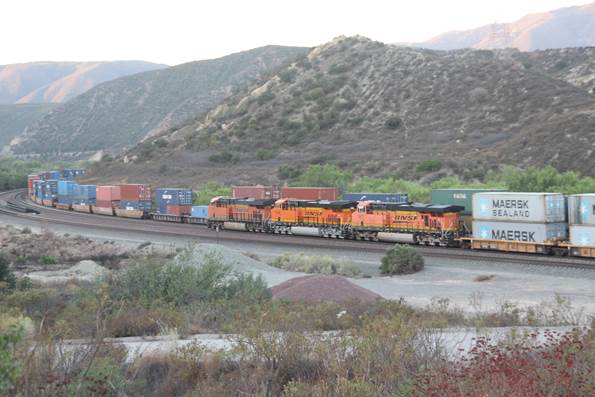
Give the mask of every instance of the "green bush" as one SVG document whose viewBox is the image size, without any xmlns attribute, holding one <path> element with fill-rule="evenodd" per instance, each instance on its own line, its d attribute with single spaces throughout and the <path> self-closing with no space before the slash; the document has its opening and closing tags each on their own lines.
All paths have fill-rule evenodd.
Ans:
<svg viewBox="0 0 595 397">
<path fill-rule="evenodd" d="M 166 263 L 162 263 L 154 259 L 145 259 L 133 265 L 124 272 L 116 276 L 112 284 L 112 295 L 114 299 L 119 300 L 138 302 L 143 306 L 149 308 L 170 305 L 174 307 L 187 306 L 196 302 L 207 302 L 240 299 L 246 303 L 259 301 L 271 297 L 266 284 L 262 278 L 233 272 L 220 258 L 214 255 L 206 255 L 204 263 L 198 265 L 194 264 L 190 256 Z"/>
<path fill-rule="evenodd" d="M 21 374 L 21 364 L 16 356 L 17 347 L 21 342 L 24 333 L 22 327 L 12 325 L 6 332 L 0 332 L 0 394 L 10 390 L 15 386 Z"/>
<path fill-rule="evenodd" d="M 335 187 L 342 191 L 344 190 L 352 179 L 352 175 L 351 171 L 341 169 L 335 165 L 329 164 L 325 164 L 323 165 L 310 165 L 304 174 L 300 176 L 298 180 L 292 185 L 299 186 L 326 187 Z"/>
<path fill-rule="evenodd" d="M 219 163 L 227 163 L 231 162 L 234 158 L 233 154 L 227 151 L 222 151 L 217 153 L 211 154 L 208 158 L 210 162 Z"/>
<path fill-rule="evenodd" d="M 394 116 L 387 119 L 387 121 L 385 123 L 386 128 L 393 130 L 396 130 L 400 128 L 402 124 L 402 119 L 396 116 Z"/>
<path fill-rule="evenodd" d="M 357 277 L 361 276 L 361 271 L 355 263 L 346 258 L 335 258 L 331 256 L 312 256 L 301 253 L 287 253 L 273 259 L 271 265 L 275 267 L 290 271 L 325 274 L 336 274 L 351 277 Z"/>
<path fill-rule="evenodd" d="M 276 153 L 272 150 L 268 149 L 260 149 L 256 152 L 256 156 L 257 160 L 263 161 L 272 159 L 276 157 Z"/>
<path fill-rule="evenodd" d="M 440 160 L 433 159 L 430 159 L 422 161 L 416 166 L 416 172 L 419 173 L 427 173 L 437 171 L 441 169 L 442 168 L 442 164 Z"/>
<path fill-rule="evenodd" d="M 230 196 L 232 192 L 230 187 L 214 181 L 209 181 L 201 186 L 199 189 L 194 190 L 193 204 L 198 205 L 208 205 L 211 199 L 215 197 L 222 196 Z"/>
<path fill-rule="evenodd" d="M 5 289 L 11 290 L 15 288 L 16 284 L 16 278 L 11 268 L 10 267 L 10 263 L 7 257 L 0 253 L 0 292 Z"/>
<path fill-rule="evenodd" d="M 44 255 L 40 257 L 40 262 L 45 265 L 49 265 L 56 264 L 57 262 L 56 258 L 50 255 Z"/>
<path fill-rule="evenodd" d="M 415 273 L 422 270 L 424 266 L 424 258 L 418 253 L 417 253 L 413 247 L 405 245 L 396 245 L 396 246 L 388 250 L 381 261 L 380 270 L 381 274 L 395 275 Z"/>
<path fill-rule="evenodd" d="M 304 171 L 300 165 L 291 165 L 285 164 L 278 167 L 277 175 L 280 180 L 291 180 L 297 178 L 302 175 Z"/>
</svg>

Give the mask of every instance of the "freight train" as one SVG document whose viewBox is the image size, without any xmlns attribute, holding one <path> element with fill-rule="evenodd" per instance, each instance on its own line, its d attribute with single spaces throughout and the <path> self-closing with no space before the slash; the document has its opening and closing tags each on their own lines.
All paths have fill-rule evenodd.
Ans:
<svg viewBox="0 0 595 397">
<path fill-rule="evenodd" d="M 585 238 L 579 242 L 568 235 L 566 198 L 562 195 L 545 193 L 477 192 L 473 194 L 473 235 L 463 221 L 465 206 L 446 204 L 429 204 L 375 201 L 366 200 L 363 194 L 358 193 L 360 200 L 314 200 L 290 198 L 243 198 L 214 197 L 208 206 L 193 206 L 191 189 L 156 189 L 157 206 L 153 207 L 151 199 L 152 193 L 149 186 L 132 184 L 113 186 L 76 185 L 73 181 L 38 179 L 32 178 L 29 191 L 31 199 L 39 204 L 72 211 L 159 221 L 205 225 L 211 229 L 323 237 L 328 238 L 379 241 L 486 250 L 595 257 L 595 243 Z M 587 199 L 592 195 L 580 195 L 570 201 L 583 205 L 578 211 L 572 206 L 571 212 L 577 212 L 570 219 L 586 219 L 586 225 L 578 224 L 570 226 L 570 230 L 588 227 L 591 218 L 585 218 L 583 206 L 592 205 L 595 215 L 595 197 L 592 203 Z M 69 192 L 71 199 L 60 193 Z M 393 196 L 399 199 L 407 196 Z"/>
</svg>

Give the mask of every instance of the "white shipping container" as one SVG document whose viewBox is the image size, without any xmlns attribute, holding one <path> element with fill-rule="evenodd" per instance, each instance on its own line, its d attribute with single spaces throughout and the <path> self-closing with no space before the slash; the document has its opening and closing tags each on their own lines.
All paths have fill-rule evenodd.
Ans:
<svg viewBox="0 0 595 397">
<path fill-rule="evenodd" d="M 488 221 L 483 221 L 473 220 L 473 237 L 488 240 L 494 240 L 517 241 L 535 243 L 542 243 L 551 240 L 565 240 L 568 238 L 567 223 L 524 223 L 510 222 Z"/>
<path fill-rule="evenodd" d="M 595 246 L 595 226 L 587 225 L 570 225 L 569 229 L 570 231 L 570 244 L 578 246 Z"/>
<path fill-rule="evenodd" d="M 487 192 L 473 194 L 473 219 L 480 220 L 507 221 L 547 223 L 566 222 L 567 218 L 566 209 L 566 199 L 562 194 L 556 193 L 530 193 L 508 192 Z"/>
<path fill-rule="evenodd" d="M 577 225 L 595 225 L 595 194 L 591 193 L 585 194 L 573 195 L 568 197 L 568 209 L 569 223 Z"/>
</svg>

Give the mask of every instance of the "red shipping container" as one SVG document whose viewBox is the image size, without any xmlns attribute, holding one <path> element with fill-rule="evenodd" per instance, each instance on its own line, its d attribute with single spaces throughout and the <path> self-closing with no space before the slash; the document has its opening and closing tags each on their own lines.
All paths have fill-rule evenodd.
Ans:
<svg viewBox="0 0 595 397">
<path fill-rule="evenodd" d="M 124 184 L 119 186 L 120 188 L 120 200 L 129 201 L 138 201 L 151 200 L 151 189 L 150 185 L 142 184 Z"/>
<path fill-rule="evenodd" d="M 168 215 L 174 215 L 178 216 L 185 215 L 191 215 L 192 205 L 173 205 L 171 204 L 166 206 L 166 211 Z"/>
<path fill-rule="evenodd" d="M 33 185 L 33 181 L 38 180 L 40 180 L 40 176 L 38 175 L 28 175 L 28 189 L 29 193 L 32 193 Z"/>
<path fill-rule="evenodd" d="M 280 192 L 278 186 L 265 186 L 258 185 L 254 186 L 236 186 L 232 187 L 232 197 L 237 198 L 254 198 L 259 199 L 276 198 L 280 198 Z"/>
<path fill-rule="evenodd" d="M 311 200 L 327 200 L 332 201 L 337 200 L 338 194 L 338 189 L 330 187 L 282 187 L 281 190 L 281 197 L 284 198 L 294 199 Z"/>
<path fill-rule="evenodd" d="M 117 201 L 121 200 L 120 190 L 120 186 L 96 186 L 96 197 L 97 201 Z"/>
<path fill-rule="evenodd" d="M 119 203 L 119 200 L 113 200 L 115 201 L 107 200 L 96 200 L 96 202 L 95 206 L 103 208 L 114 208 L 118 207 Z"/>
</svg>

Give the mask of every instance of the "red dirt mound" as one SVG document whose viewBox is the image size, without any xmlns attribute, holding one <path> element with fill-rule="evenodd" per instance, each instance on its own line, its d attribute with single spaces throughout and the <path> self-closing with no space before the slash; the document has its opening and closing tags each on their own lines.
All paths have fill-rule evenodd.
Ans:
<svg viewBox="0 0 595 397">
<path fill-rule="evenodd" d="M 382 298 L 380 295 L 354 284 L 346 278 L 338 275 L 309 275 L 291 279 L 274 287 L 271 289 L 273 297 L 277 299 L 286 299 L 291 301 L 314 302 L 331 302 L 342 303 L 356 301 L 366 303 L 370 303 Z"/>
</svg>

